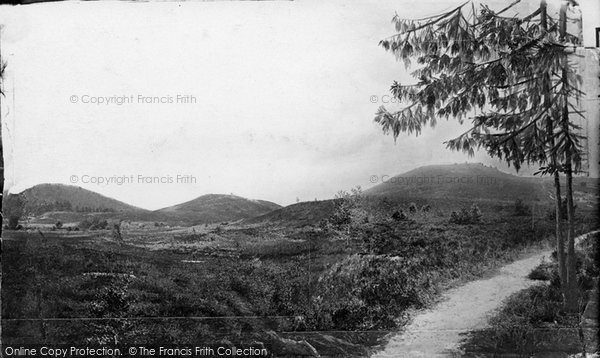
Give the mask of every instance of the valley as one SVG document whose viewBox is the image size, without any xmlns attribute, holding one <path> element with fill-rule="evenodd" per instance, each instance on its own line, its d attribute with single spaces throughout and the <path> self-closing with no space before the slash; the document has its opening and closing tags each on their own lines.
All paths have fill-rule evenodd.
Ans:
<svg viewBox="0 0 600 358">
<path fill-rule="evenodd" d="M 40 195 L 40 190 L 25 191 L 25 208 L 20 230 L 3 230 L 2 340 L 8 344 L 156 344 L 214 344 L 267 347 L 276 355 L 365 357 L 374 354 L 397 332 L 408 326 L 417 311 L 435 305 L 447 290 L 496 273 L 499 267 L 552 246 L 554 223 L 551 214 L 551 187 L 542 179 L 516 177 L 479 164 L 457 165 L 421 168 L 404 176 L 467 177 L 487 176 L 504 185 L 500 191 L 480 190 L 474 182 L 465 187 L 459 182 L 415 188 L 392 182 L 329 200 L 304 202 L 282 207 L 272 203 L 223 195 L 205 195 L 189 202 L 153 212 L 90 195 Z M 593 180 L 586 178 L 577 183 L 577 232 L 582 233 L 599 227 Z M 68 205 L 105 207 L 113 211 L 80 212 L 64 210 L 30 214 L 54 201 L 69 201 Z M 519 212 L 514 205 L 519 198 L 529 211 Z M 79 189 L 49 187 L 53 190 L 79 193 Z M 84 228 L 82 221 L 98 218 L 92 227 Z M 88 205 L 81 197 L 95 198 Z M 115 234 L 114 224 L 119 224 L 119 235 Z M 485 189 L 490 182 L 480 183 Z M 458 214 L 466 217 L 455 221 Z"/>
</svg>

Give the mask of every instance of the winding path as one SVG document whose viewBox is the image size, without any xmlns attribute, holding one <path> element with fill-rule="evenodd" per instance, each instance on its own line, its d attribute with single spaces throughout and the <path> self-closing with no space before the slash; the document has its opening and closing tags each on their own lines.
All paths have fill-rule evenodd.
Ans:
<svg viewBox="0 0 600 358">
<path fill-rule="evenodd" d="M 407 326 L 403 332 L 392 337 L 382 350 L 371 357 L 376 358 L 392 357 L 396 358 L 429 357 L 455 357 L 460 356 L 459 346 L 465 334 L 471 331 L 481 329 L 486 326 L 489 315 L 499 308 L 504 300 L 512 294 L 529 287 L 540 282 L 531 280 L 526 277 L 532 269 L 536 267 L 544 257 L 548 260 L 552 251 L 546 250 L 524 259 L 516 261 L 501 268 L 498 274 L 490 278 L 473 281 L 444 293 L 442 301 L 430 309 L 421 312 L 415 316 L 411 324 Z M 577 237 L 577 242 L 590 233 Z"/>
</svg>

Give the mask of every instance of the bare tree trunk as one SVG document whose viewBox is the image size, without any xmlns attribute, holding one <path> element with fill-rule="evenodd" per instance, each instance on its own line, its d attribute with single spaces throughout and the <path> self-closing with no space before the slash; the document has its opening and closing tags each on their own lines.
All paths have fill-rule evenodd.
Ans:
<svg viewBox="0 0 600 358">
<path fill-rule="evenodd" d="M 565 245 L 564 241 L 562 219 L 563 215 L 562 206 L 562 200 L 560 182 L 559 173 L 557 169 L 554 173 L 554 183 L 556 200 L 555 201 L 556 208 L 555 212 L 556 216 L 556 234 L 557 256 L 559 274 L 563 296 L 566 297 L 567 281 L 567 271 L 565 263 L 566 259 L 565 252 Z M 556 165 L 556 159 L 554 156 L 553 160 L 553 164 Z"/>
<path fill-rule="evenodd" d="M 554 170 L 554 184 L 556 200 L 555 201 L 556 208 L 555 209 L 557 258 L 559 270 L 559 274 L 563 298 L 566 297 L 567 283 L 567 272 L 565 264 L 566 259 L 565 254 L 562 220 L 563 215 L 562 208 L 562 200 L 557 157 L 555 153 L 551 153 L 551 164 Z M 549 137 L 549 146 L 551 150 L 555 145 L 554 136 L 554 132 L 552 119 L 549 115 L 546 119 L 547 136 Z M 546 0 L 541 0 L 540 7 L 540 15 L 541 25 L 544 31 L 547 31 L 547 7 Z M 549 100 L 550 90 L 550 75 L 546 74 L 546 81 L 547 90 L 546 99 L 546 105 L 550 106 Z"/>
<path fill-rule="evenodd" d="M 571 144 L 565 143 L 565 161 L 566 191 L 565 195 L 567 200 L 567 262 L 567 288 L 565 304 L 565 311 L 575 313 L 578 309 L 578 290 L 576 268 L 575 245 L 574 241 L 575 237 L 574 222 L 574 210 L 572 184 L 573 177 L 572 158 L 572 151 Z M 564 100 L 561 123 L 565 136 L 568 137 L 569 129 L 568 92 L 565 90 Z M 566 31 L 566 18 L 567 4 L 563 4 L 560 9 L 560 19 L 559 24 L 561 41 L 565 41 Z M 568 59 L 565 57 L 565 63 L 562 72 L 563 87 L 568 83 Z"/>
<path fill-rule="evenodd" d="M 565 167 L 566 177 L 566 188 L 567 210 L 567 217 L 568 225 L 567 236 L 568 240 L 567 245 L 567 291 L 565 307 L 568 312 L 577 312 L 578 308 L 578 290 L 576 268 L 575 243 L 574 216 L 574 209 L 572 187 L 572 177 L 571 154 L 571 150 L 566 150 L 566 163 Z"/>
<path fill-rule="evenodd" d="M 578 294 L 575 249 L 574 208 L 572 183 L 573 179 L 572 160 L 572 149 L 569 145 L 565 145 L 565 164 L 564 166 L 566 178 L 566 190 L 565 195 L 567 203 L 567 260 L 566 264 L 567 278 L 567 283 L 565 299 L 565 310 L 572 313 L 577 312 L 578 308 L 577 298 Z M 565 100 L 562 117 L 562 129 L 567 136 L 569 132 L 569 121 L 568 106 Z M 567 70 L 563 69 L 563 80 L 567 81 Z"/>
</svg>

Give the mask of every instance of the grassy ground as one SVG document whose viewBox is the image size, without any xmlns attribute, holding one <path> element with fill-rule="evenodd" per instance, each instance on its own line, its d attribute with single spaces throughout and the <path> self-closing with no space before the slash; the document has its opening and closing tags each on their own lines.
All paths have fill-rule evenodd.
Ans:
<svg viewBox="0 0 600 358">
<path fill-rule="evenodd" d="M 373 345 L 384 332 L 403 326 L 408 310 L 426 306 L 438 297 L 439 292 L 454 282 L 480 277 L 501 264 L 512 260 L 527 248 L 546 244 L 553 227 L 552 221 L 541 218 L 512 216 L 510 206 L 500 211 L 483 209 L 483 221 L 466 225 L 450 224 L 447 211 L 407 212 L 407 220 L 395 221 L 390 219 L 398 204 L 352 206 L 349 222 L 342 224 L 328 223 L 298 227 L 262 225 L 216 225 L 190 230 L 124 232 L 125 244 L 111 240 L 109 232 L 99 232 L 90 237 L 46 236 L 31 232 L 3 243 L 2 335 L 4 343 L 151 343 L 176 344 L 266 341 L 271 330 L 288 337 L 304 338 L 323 351 L 338 349 L 345 344 Z"/>
<path fill-rule="evenodd" d="M 585 308 L 594 279 L 598 278 L 599 272 L 598 241 L 600 234 L 588 236 L 581 244 L 577 262 L 579 290 L 579 313 L 567 314 L 563 309 L 561 292 L 556 260 L 542 263 L 528 276 L 532 279 L 540 280 L 540 284 L 513 295 L 490 321 L 490 327 L 473 333 L 466 341 L 464 347 L 469 354 L 477 355 L 496 356 L 518 353 L 523 356 L 548 357 L 565 357 L 569 354 L 581 353 L 584 348 L 583 333 L 580 323 L 581 316 Z M 597 348 L 586 346 L 587 352 L 593 352 Z"/>
</svg>

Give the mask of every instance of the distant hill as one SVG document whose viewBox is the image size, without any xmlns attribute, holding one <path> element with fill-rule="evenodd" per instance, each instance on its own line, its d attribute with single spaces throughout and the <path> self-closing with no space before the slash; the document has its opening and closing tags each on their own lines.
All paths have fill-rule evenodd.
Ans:
<svg viewBox="0 0 600 358">
<path fill-rule="evenodd" d="M 364 191 L 363 195 L 370 198 L 381 199 L 391 205 L 406 205 L 412 201 L 419 205 L 432 204 L 439 209 L 455 209 L 475 202 L 482 207 L 498 210 L 502 206 L 513 205 L 518 198 L 529 204 L 536 202 L 543 206 L 550 206 L 554 204 L 553 199 L 554 190 L 552 177 L 521 177 L 503 172 L 495 168 L 478 163 L 464 163 L 460 164 L 423 166 L 399 175 L 384 178 L 385 182 Z M 296 203 L 245 221 L 249 223 L 269 222 L 295 226 L 313 225 L 332 215 L 336 209 L 335 200 Z M 576 177 L 573 184 L 575 201 L 579 207 L 593 208 L 598 202 L 599 182 L 597 178 Z M 562 178 L 563 190 L 564 196 L 564 178 Z"/>
<path fill-rule="evenodd" d="M 281 223 L 300 226 L 307 225 L 316 225 L 322 220 L 331 216 L 334 212 L 336 208 L 335 200 L 326 200 L 322 201 L 302 202 L 283 207 L 260 216 L 243 221 L 248 224 L 265 222 L 274 223 Z"/>
<path fill-rule="evenodd" d="M 428 200 L 457 198 L 467 200 L 474 200 L 513 201 L 519 198 L 529 201 L 543 197 L 546 190 L 539 178 L 525 178 L 512 175 L 479 163 L 464 163 L 460 164 L 423 166 L 399 175 L 387 178 L 381 178 L 384 182 L 365 191 L 365 194 L 393 198 L 419 199 Z"/>
<path fill-rule="evenodd" d="M 518 199 L 526 201 L 549 201 L 554 191 L 552 177 L 521 177 L 503 172 L 495 168 L 478 163 L 460 163 L 462 164 L 438 165 L 424 166 L 396 176 L 385 178 L 385 182 L 375 186 L 365 191 L 365 195 L 379 196 L 393 198 L 420 199 L 425 200 L 454 199 L 502 202 L 513 202 Z M 574 190 L 584 194 L 593 194 L 598 185 L 598 179 L 590 178 L 574 178 Z"/>
<path fill-rule="evenodd" d="M 204 195 L 187 202 L 154 211 L 145 210 L 79 187 L 60 184 L 39 184 L 18 194 L 25 203 L 25 212 L 42 218 L 42 213 L 48 222 L 59 220 L 79 221 L 89 215 L 128 220 L 175 222 L 185 224 L 196 224 L 243 220 L 247 223 L 274 222 L 296 225 L 316 224 L 335 212 L 336 202 L 331 200 L 298 203 L 284 207 L 268 201 L 248 199 L 232 195 L 212 194 Z M 476 163 L 424 166 L 396 176 L 379 178 L 385 182 L 364 191 L 366 197 L 380 198 L 393 205 L 405 205 L 411 201 L 419 205 L 434 204 L 436 208 L 457 208 L 474 202 L 492 209 L 510 204 L 519 198 L 527 203 L 538 202 L 542 205 L 553 205 L 553 181 L 551 177 L 521 177 L 503 172 L 495 168 Z M 576 203 L 581 208 L 595 208 L 598 204 L 599 182 L 597 178 L 575 177 L 573 185 Z"/>
<path fill-rule="evenodd" d="M 280 208 L 282 206 L 268 201 L 248 199 L 234 195 L 214 194 L 207 194 L 187 202 L 157 210 L 156 212 L 172 217 L 176 217 L 182 220 L 189 221 L 196 223 L 209 223 L 227 221 L 232 221 L 259 216 Z"/>
<path fill-rule="evenodd" d="M 90 215 L 100 216 L 104 218 L 117 218 L 126 220 L 178 222 L 184 224 L 194 223 L 193 224 L 231 221 L 259 216 L 280 208 L 281 206 L 271 202 L 260 200 L 253 200 L 231 195 L 209 194 L 184 203 L 154 211 L 142 209 L 77 186 L 58 184 L 39 184 L 16 195 L 22 199 L 25 215 L 32 215 L 43 221 L 53 222 L 57 220 L 73 222 L 80 221 Z"/>
<path fill-rule="evenodd" d="M 23 191 L 17 195 L 24 199 L 26 212 L 36 215 L 51 211 L 67 211 L 87 213 L 92 212 L 136 212 L 141 213 L 150 211 L 142 209 L 77 186 L 58 184 L 40 184 Z"/>
</svg>

